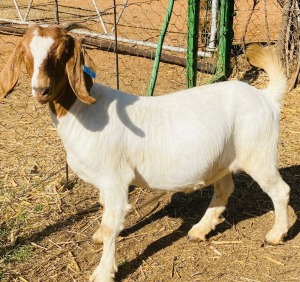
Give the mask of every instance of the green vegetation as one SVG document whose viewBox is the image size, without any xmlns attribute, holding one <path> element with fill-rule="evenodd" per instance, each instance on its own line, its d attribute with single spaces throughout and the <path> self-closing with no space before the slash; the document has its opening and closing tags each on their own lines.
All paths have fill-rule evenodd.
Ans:
<svg viewBox="0 0 300 282">
<path fill-rule="evenodd" d="M 17 245 L 12 248 L 8 249 L 3 248 L 2 251 L 0 248 L 0 257 L 5 263 L 20 262 L 24 262 L 30 258 L 31 258 L 34 252 L 34 247 L 30 245 Z M 1 268 L 0 270 L 0 276 L 1 274 Z"/>
</svg>

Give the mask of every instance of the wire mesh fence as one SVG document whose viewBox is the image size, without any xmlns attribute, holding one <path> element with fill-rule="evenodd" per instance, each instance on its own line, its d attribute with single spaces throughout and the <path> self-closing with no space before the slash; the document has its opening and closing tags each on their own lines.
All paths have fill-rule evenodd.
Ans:
<svg viewBox="0 0 300 282">
<path fill-rule="evenodd" d="M 138 94 L 146 94 L 150 78 L 157 43 L 168 6 L 168 1 L 155 1 L 117 1 L 116 10 L 116 17 L 118 37 L 119 67 L 118 73 L 120 80 L 120 88 L 125 91 Z M 60 1 L 56 9 L 55 2 L 47 3 L 40 1 L 18 1 L 18 10 L 12 1 L 4 1 L 1 8 L 4 12 L 2 18 L 11 22 L 10 26 L 19 27 L 18 23 L 25 21 L 29 22 L 50 23 L 71 21 L 84 22 L 92 31 L 82 33 L 81 38 L 85 37 L 84 43 L 96 49 L 109 52 L 100 52 L 102 61 L 95 60 L 101 80 L 104 84 L 115 84 L 111 77 L 116 75 L 114 60 L 115 56 L 107 53 L 115 51 L 114 38 L 114 12 L 113 1 L 105 1 L 97 3 L 93 1 L 87 1 L 76 5 L 76 1 Z M 185 74 L 187 39 L 187 1 L 175 1 L 163 47 L 161 70 L 158 77 L 156 88 L 156 94 L 165 93 L 184 88 L 186 84 Z M 208 44 L 208 40 L 210 24 L 211 5 L 206 0 L 201 5 L 200 19 L 201 30 L 199 38 L 200 47 L 199 52 L 199 61 L 208 63 L 199 65 L 203 72 L 212 74 L 216 57 L 214 53 L 204 51 Z M 108 81 L 100 75 L 109 72 Z M 103 61 L 109 62 L 108 67 L 103 66 Z M 177 74 L 168 76 L 170 72 Z M 58 15 L 55 14 L 58 9 Z M 201 83 L 199 78 L 198 84 Z"/>
<path fill-rule="evenodd" d="M 300 14 L 299 9 L 299 1 L 293 0 L 250 0 L 246 1 L 235 1 L 235 6 L 236 14 L 234 22 L 234 28 L 235 34 L 233 43 L 238 54 L 240 50 L 245 51 L 246 45 L 252 42 L 257 42 L 266 45 L 275 45 L 286 69 L 286 73 L 289 79 L 289 90 L 293 89 L 299 82 L 299 57 L 300 53 L 299 46 L 299 19 Z"/>
</svg>

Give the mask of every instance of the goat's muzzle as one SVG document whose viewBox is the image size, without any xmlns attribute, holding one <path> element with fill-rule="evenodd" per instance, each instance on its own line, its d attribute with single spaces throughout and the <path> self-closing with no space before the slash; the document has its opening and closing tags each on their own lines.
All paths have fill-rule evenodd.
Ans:
<svg viewBox="0 0 300 282">
<path fill-rule="evenodd" d="M 49 95 L 49 87 L 34 87 L 33 86 L 32 91 L 33 96 L 39 103 L 44 104 L 48 103 L 51 99 L 51 95 Z"/>
</svg>

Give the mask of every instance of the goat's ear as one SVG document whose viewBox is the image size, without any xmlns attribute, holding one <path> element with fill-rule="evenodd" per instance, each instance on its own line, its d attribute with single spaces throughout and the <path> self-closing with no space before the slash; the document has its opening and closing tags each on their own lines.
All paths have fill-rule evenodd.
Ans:
<svg viewBox="0 0 300 282">
<path fill-rule="evenodd" d="M 87 104 L 92 104 L 96 102 L 96 99 L 89 95 L 89 92 L 93 84 L 93 81 L 91 77 L 83 71 L 84 59 L 83 54 L 81 48 L 81 44 L 76 40 L 74 40 L 74 50 L 73 54 L 68 61 L 66 65 L 66 69 L 68 77 L 69 82 L 76 96 L 83 102 Z"/>
<path fill-rule="evenodd" d="M 20 65 L 23 59 L 22 43 L 21 44 L 21 40 L 16 46 L 12 54 L 6 63 L 1 73 L 0 78 L 0 100 L 6 97 L 14 88 L 17 82 L 19 77 Z"/>
</svg>

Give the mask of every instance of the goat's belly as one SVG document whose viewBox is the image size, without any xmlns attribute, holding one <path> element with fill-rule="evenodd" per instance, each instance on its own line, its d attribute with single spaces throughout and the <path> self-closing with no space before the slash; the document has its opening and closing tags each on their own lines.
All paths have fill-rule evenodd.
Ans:
<svg viewBox="0 0 300 282">
<path fill-rule="evenodd" d="M 229 172 L 230 165 L 235 161 L 235 151 L 234 142 L 227 141 L 232 138 L 230 134 L 221 133 L 217 134 L 214 128 L 214 133 L 207 136 L 202 136 L 196 126 L 192 132 L 184 132 L 181 134 L 170 134 L 171 137 L 161 141 L 155 146 L 150 143 L 146 143 L 143 150 L 142 146 L 135 149 L 134 153 L 129 153 L 127 159 L 131 166 L 135 171 L 135 177 L 133 184 L 143 187 L 175 191 L 180 190 L 193 190 L 205 187 L 215 182 L 224 176 Z"/>
<path fill-rule="evenodd" d="M 204 174 L 184 175 L 179 172 L 178 171 L 177 176 L 164 174 L 148 175 L 146 174 L 142 175 L 136 172 L 136 176 L 132 184 L 140 187 L 152 189 L 172 191 L 187 191 L 185 192 L 201 189 L 214 183 L 223 177 L 230 172 L 228 168 L 223 168 L 225 169 L 220 169 L 216 170 L 213 174 Z"/>
</svg>

